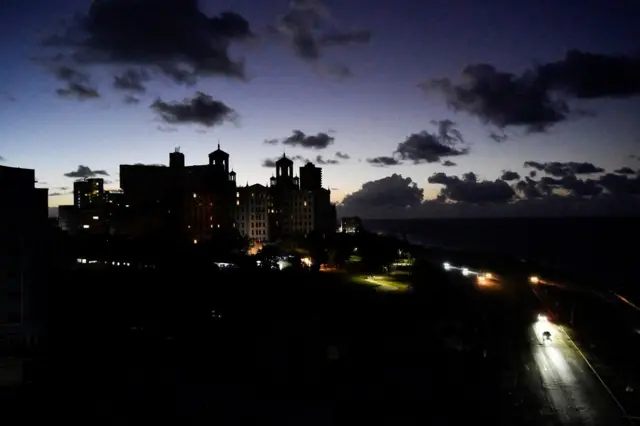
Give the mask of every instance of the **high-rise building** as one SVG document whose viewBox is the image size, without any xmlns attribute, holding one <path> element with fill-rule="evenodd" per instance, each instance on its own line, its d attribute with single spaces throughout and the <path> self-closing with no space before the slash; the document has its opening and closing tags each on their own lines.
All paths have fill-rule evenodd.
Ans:
<svg viewBox="0 0 640 426">
<path fill-rule="evenodd" d="M 15 336 L 31 338 L 38 335 L 42 319 L 39 307 L 42 302 L 42 293 L 47 277 L 45 265 L 45 237 L 48 219 L 48 190 L 35 188 L 35 170 L 0 166 L 0 209 L 0 335 L 0 340 L 7 337 L 7 333 Z"/>
<path fill-rule="evenodd" d="M 322 168 L 316 166 L 309 161 L 305 166 L 299 168 L 300 184 L 300 190 L 318 190 L 322 188 Z"/>
<path fill-rule="evenodd" d="M 100 178 L 90 178 L 74 182 L 74 206 L 78 209 L 94 209 L 101 208 L 104 202 L 104 179 Z"/>
</svg>

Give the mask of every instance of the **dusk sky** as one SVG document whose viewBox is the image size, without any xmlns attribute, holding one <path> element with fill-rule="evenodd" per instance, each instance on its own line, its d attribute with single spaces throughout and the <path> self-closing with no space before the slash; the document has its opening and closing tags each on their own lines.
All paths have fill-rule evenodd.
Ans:
<svg viewBox="0 0 640 426">
<path fill-rule="evenodd" d="M 189 164 L 203 164 L 218 144 L 229 153 L 240 184 L 266 183 L 274 170 L 263 165 L 283 154 L 324 164 L 324 182 L 345 213 L 378 216 L 422 216 L 532 214 L 589 212 L 610 214 L 638 212 L 640 135 L 640 3 L 636 0 L 540 0 L 535 2 L 458 0 L 345 0 L 222 0 L 218 1 L 160 0 L 3 0 L 0 4 L 0 129 L 0 164 L 35 169 L 39 186 L 51 188 L 50 206 L 73 203 L 69 192 L 75 178 L 95 174 L 110 182 L 107 188 L 118 188 L 119 164 L 168 164 L 169 153 L 179 146 Z M 132 20 L 137 11 L 144 19 Z"/>
</svg>

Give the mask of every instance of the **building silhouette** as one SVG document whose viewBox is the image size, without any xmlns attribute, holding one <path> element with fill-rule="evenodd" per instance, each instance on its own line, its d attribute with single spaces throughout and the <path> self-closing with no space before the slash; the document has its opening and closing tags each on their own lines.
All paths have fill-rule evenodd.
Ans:
<svg viewBox="0 0 640 426">
<path fill-rule="evenodd" d="M 101 178 L 88 178 L 74 182 L 74 206 L 78 209 L 99 209 L 104 202 L 104 180 Z"/>
<path fill-rule="evenodd" d="M 74 201 L 74 205 L 63 206 L 59 206 L 58 210 L 59 220 L 59 227 L 67 232 L 71 235 L 101 235 L 108 234 L 111 226 L 110 214 L 113 210 L 113 206 L 108 204 L 109 200 L 113 198 L 112 191 L 105 191 L 104 186 L 104 179 L 100 178 L 87 178 L 75 182 L 73 191 Z"/>
<path fill-rule="evenodd" d="M 35 188 L 35 170 L 0 166 L 0 198 L 4 201 L 0 202 L 0 342 L 23 340 L 32 341 L 36 339 L 43 324 L 42 306 L 47 277 L 45 265 L 46 261 L 46 236 L 48 220 L 48 189 Z"/>
<path fill-rule="evenodd" d="M 299 175 L 300 177 L 300 190 L 309 190 L 313 191 L 318 190 L 322 188 L 322 169 L 319 167 L 317 167 L 310 162 L 307 162 L 304 167 L 300 167 Z"/>
<path fill-rule="evenodd" d="M 321 187 L 322 170 L 310 163 L 300 168 L 300 177 L 294 176 L 294 165 L 292 160 L 284 155 L 276 161 L 275 174 L 271 177 L 269 186 L 255 185 L 238 188 L 236 220 L 239 232 L 246 237 L 261 241 L 272 241 L 295 235 L 306 235 L 315 231 L 324 234 L 334 232 L 336 227 L 335 207 L 330 203 L 330 190 Z"/>
<path fill-rule="evenodd" d="M 267 185 L 256 184 L 237 187 L 237 175 L 230 167 L 230 155 L 221 149 L 219 143 L 217 149 L 210 153 L 206 164 L 186 166 L 184 153 L 177 148 L 169 154 L 169 165 L 120 164 L 120 191 L 105 191 L 103 179 L 89 179 L 77 182 L 74 186 L 74 205 L 59 207 L 60 226 L 73 234 L 111 234 L 135 238 L 149 236 L 157 236 L 196 244 L 207 241 L 223 233 L 236 233 L 257 241 L 275 241 L 292 235 L 306 235 L 314 231 L 324 234 L 336 232 L 336 207 L 330 203 L 330 191 L 322 186 L 322 169 L 310 162 L 299 168 L 299 176 L 294 176 L 294 162 L 284 155 L 276 161 L 275 172 Z"/>
<path fill-rule="evenodd" d="M 178 148 L 170 154 L 169 167 L 158 165 L 120 165 L 120 179 L 125 207 L 124 217 L 117 232 L 132 236 L 140 236 L 160 233 L 196 243 L 207 240 L 217 231 L 226 231 L 235 228 L 236 174 L 229 166 L 229 154 L 221 150 L 219 144 L 217 149 L 209 154 L 209 164 L 186 166 L 184 154 Z"/>
</svg>

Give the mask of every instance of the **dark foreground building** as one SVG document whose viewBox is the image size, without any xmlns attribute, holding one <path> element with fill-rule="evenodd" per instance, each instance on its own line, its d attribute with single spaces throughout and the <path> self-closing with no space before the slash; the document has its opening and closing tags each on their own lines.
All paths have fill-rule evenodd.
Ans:
<svg viewBox="0 0 640 426">
<path fill-rule="evenodd" d="M 45 316 L 47 275 L 46 240 L 48 221 L 48 190 L 35 188 L 35 170 L 0 166 L 0 355 L 12 352 L 16 347 L 34 346 L 39 340 L 42 334 Z M 0 371 L 0 376 L 14 373 L 6 371 Z"/>
</svg>

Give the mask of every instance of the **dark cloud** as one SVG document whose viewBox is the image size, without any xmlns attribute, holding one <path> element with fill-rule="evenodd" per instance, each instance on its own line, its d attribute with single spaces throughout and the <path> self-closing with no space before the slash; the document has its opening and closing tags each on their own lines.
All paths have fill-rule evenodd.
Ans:
<svg viewBox="0 0 640 426">
<path fill-rule="evenodd" d="M 316 163 L 322 165 L 335 165 L 340 163 L 338 160 L 334 159 L 326 159 L 324 158 L 320 155 L 319 154 L 316 158 Z"/>
<path fill-rule="evenodd" d="M 535 169 L 556 177 L 561 177 L 573 175 L 591 174 L 604 172 L 604 169 L 588 162 L 547 162 L 543 163 L 534 161 L 525 161 L 524 167 Z"/>
<path fill-rule="evenodd" d="M 84 165 L 79 165 L 77 170 L 69 172 L 64 174 L 65 177 L 82 179 L 85 178 L 90 178 L 98 176 L 109 176 L 109 173 L 106 172 L 106 170 L 93 170 L 89 167 Z"/>
<path fill-rule="evenodd" d="M 277 139 L 267 139 L 263 141 L 265 142 L 263 143 L 270 145 L 276 145 L 281 141 Z"/>
<path fill-rule="evenodd" d="M 101 97 L 96 88 L 91 85 L 90 81 L 90 77 L 88 74 L 66 65 L 59 65 L 53 67 L 52 71 L 57 79 L 65 84 L 65 86 L 56 90 L 56 94 L 61 97 L 78 100 L 87 100 Z"/>
<path fill-rule="evenodd" d="M 619 174 L 627 174 L 631 175 L 632 174 L 636 174 L 637 172 L 630 168 L 625 166 L 614 171 L 614 173 Z"/>
<path fill-rule="evenodd" d="M 487 181 L 478 181 L 477 177 L 474 173 L 470 172 L 463 175 L 462 179 L 455 176 L 449 176 L 443 173 L 436 173 L 427 179 L 429 183 L 444 185 L 438 196 L 438 200 L 476 204 L 493 203 L 502 203 L 507 202 L 513 199 L 515 195 L 513 188 L 503 180 Z"/>
<path fill-rule="evenodd" d="M 501 179 L 493 181 L 481 180 L 471 171 L 459 177 L 436 172 L 428 179 L 429 183 L 443 186 L 436 198 L 415 202 L 418 192 L 422 195 L 421 188 L 414 188 L 409 196 L 396 175 L 364 184 L 363 189 L 347 196 L 340 208 L 340 215 L 359 215 L 363 217 L 409 218 L 414 217 L 453 217 L 546 216 L 637 215 L 640 210 L 640 176 L 607 173 L 595 178 L 581 179 L 575 175 L 559 177 L 546 176 L 538 180 L 526 177 L 512 185 Z M 406 205 L 412 206 L 407 210 Z"/>
<path fill-rule="evenodd" d="M 335 153 L 335 155 L 336 157 L 342 160 L 346 160 L 350 159 L 350 155 L 346 154 L 348 153 L 343 153 L 339 151 Z"/>
<path fill-rule="evenodd" d="M 182 102 L 173 102 L 169 103 L 158 99 L 150 106 L 166 123 L 173 124 L 199 124 L 208 127 L 217 126 L 229 121 L 235 121 L 238 116 L 236 112 L 224 103 L 213 99 L 212 97 L 201 92 L 197 92 L 193 98 L 183 100 Z"/>
<path fill-rule="evenodd" d="M 289 9 L 277 19 L 276 23 L 271 29 L 272 33 L 285 37 L 290 43 L 295 54 L 299 57 L 306 60 L 316 62 L 323 56 L 323 48 L 327 47 L 369 43 L 371 39 L 371 33 L 367 30 L 342 31 L 336 28 L 336 21 L 331 17 L 331 12 L 321 0 L 292 0 L 289 4 Z M 347 76 L 352 74 L 346 65 L 338 65 L 342 76 Z"/>
<path fill-rule="evenodd" d="M 5 160 L 6 159 L 2 156 L 0 156 L 0 162 L 4 162 Z"/>
<path fill-rule="evenodd" d="M 535 170 L 531 170 L 529 173 L 529 177 L 533 178 L 537 176 L 537 171 Z"/>
<path fill-rule="evenodd" d="M 79 100 L 86 100 L 98 98 L 100 97 L 99 93 L 95 89 L 85 85 L 77 83 L 68 83 L 66 88 L 60 88 L 56 90 L 56 94 L 60 96 L 60 97 Z"/>
<path fill-rule="evenodd" d="M 437 125 L 438 129 L 436 133 L 430 133 L 426 131 L 410 135 L 404 142 L 398 144 L 395 153 L 400 159 L 413 161 L 414 164 L 425 162 L 429 163 L 438 162 L 444 157 L 458 156 L 468 154 L 468 148 L 459 148 L 456 146 L 465 143 L 461 133 L 455 127 L 455 123 L 449 120 L 440 120 L 432 123 Z"/>
<path fill-rule="evenodd" d="M 340 207 L 342 212 L 362 212 L 371 209 L 386 211 L 390 212 L 398 210 L 410 210 L 419 207 L 423 200 L 423 189 L 410 179 L 397 174 L 393 175 L 377 180 L 364 183 L 359 190 L 346 196 L 343 200 Z"/>
<path fill-rule="evenodd" d="M 146 92 L 146 88 L 143 84 L 150 79 L 149 73 L 143 69 L 126 69 L 121 75 L 115 76 L 113 84 L 116 89 L 140 93 Z"/>
<path fill-rule="evenodd" d="M 324 149 L 335 142 L 335 138 L 327 134 L 322 132 L 315 135 L 307 135 L 303 132 L 299 130 L 294 130 L 292 135 L 282 140 L 282 144 L 297 147 L 317 149 Z"/>
<path fill-rule="evenodd" d="M 508 137 L 504 132 L 500 133 L 494 132 L 490 132 L 489 135 L 490 139 L 498 143 L 501 143 L 507 140 L 509 138 Z"/>
<path fill-rule="evenodd" d="M 431 121 L 437 127 L 437 131 L 433 133 L 425 131 L 409 135 L 406 140 L 398 144 L 396 149 L 391 156 L 381 156 L 367 159 L 366 161 L 375 166 L 389 166 L 402 164 L 404 160 L 410 161 L 414 164 L 440 162 L 446 157 L 450 157 L 464 155 L 468 154 L 469 149 L 465 147 L 461 147 L 465 141 L 460 131 L 455 127 L 455 123 L 450 120 Z"/>
<path fill-rule="evenodd" d="M 48 195 L 49 197 L 58 196 L 69 194 L 73 193 L 71 192 L 73 191 L 69 191 L 68 188 L 60 188 L 58 189 L 48 193 Z"/>
<path fill-rule="evenodd" d="M 199 9 L 197 0 L 100 0 L 92 2 L 87 12 L 68 20 L 62 31 L 47 38 L 43 45 L 60 49 L 77 64 L 112 64 L 128 66 L 135 65 L 152 67 L 178 81 L 187 82 L 189 78 L 213 75 L 223 75 L 236 78 L 245 78 L 244 62 L 232 60 L 229 54 L 229 46 L 232 41 L 246 39 L 253 36 L 248 22 L 238 14 L 227 12 L 215 17 L 208 17 Z"/>
<path fill-rule="evenodd" d="M 635 196 L 640 195 L 640 175 L 636 175 L 632 177 L 625 175 L 621 175 L 608 173 L 600 177 L 598 184 L 608 191 L 610 194 L 622 196 Z"/>
<path fill-rule="evenodd" d="M 532 132 L 546 130 L 549 126 L 566 119 L 569 109 L 567 104 L 560 100 L 554 100 L 545 88 L 534 83 L 535 77 L 529 75 L 517 76 L 511 73 L 498 71 L 493 66 L 487 64 L 469 65 L 462 72 L 464 83 L 457 85 L 446 79 L 431 80 L 420 86 L 426 91 L 437 90 L 442 92 L 448 105 L 455 111 L 462 111 L 479 118 L 484 122 L 502 128 L 510 126 L 525 126 Z"/>
<path fill-rule="evenodd" d="M 541 84 L 549 89 L 564 93 L 572 97 L 587 99 L 611 97 L 626 97 L 640 94 L 640 56 L 631 57 L 597 54 L 574 50 L 570 50 L 563 60 L 542 65 L 539 69 L 537 79 Z"/>
<path fill-rule="evenodd" d="M 275 168 L 276 166 L 276 164 L 277 158 L 275 159 L 267 159 L 263 160 L 262 165 L 264 167 L 271 168 Z"/>
<path fill-rule="evenodd" d="M 450 160 L 446 160 L 442 162 L 442 166 L 449 167 L 453 167 L 458 165 L 454 162 Z"/>
<path fill-rule="evenodd" d="M 123 100 L 125 104 L 134 105 L 134 104 L 138 104 L 140 101 L 140 99 L 134 96 L 128 94 L 128 95 L 125 96 Z"/>
<path fill-rule="evenodd" d="M 567 53 L 566 57 L 559 61 L 543 64 L 519 74 L 496 70 L 494 66 L 487 64 L 476 64 L 467 66 L 462 72 L 463 82 L 455 85 L 449 78 L 433 79 L 419 85 L 428 92 L 435 90 L 443 94 L 448 105 L 456 111 L 463 111 L 499 128 L 514 126 L 522 126 L 531 132 L 545 131 L 552 125 L 564 121 L 573 114 L 586 115 L 578 109 L 570 109 L 570 99 L 586 99 L 635 96 L 640 94 L 640 58 L 594 54 L 574 50 Z"/>
<path fill-rule="evenodd" d="M 367 157 L 366 162 L 372 165 L 382 167 L 399 165 L 403 163 L 393 157 L 387 156 L 378 156 L 380 157 L 368 158 Z"/>
<path fill-rule="evenodd" d="M 518 180 L 520 179 L 520 175 L 516 172 L 510 171 L 503 171 L 503 172 L 500 178 L 501 180 L 508 181 Z"/>
</svg>

